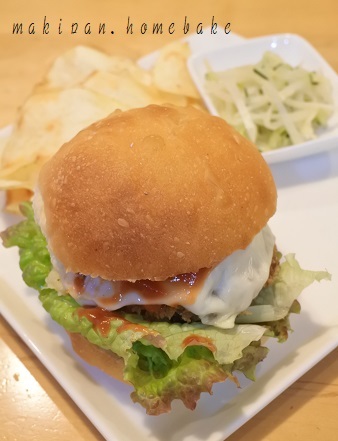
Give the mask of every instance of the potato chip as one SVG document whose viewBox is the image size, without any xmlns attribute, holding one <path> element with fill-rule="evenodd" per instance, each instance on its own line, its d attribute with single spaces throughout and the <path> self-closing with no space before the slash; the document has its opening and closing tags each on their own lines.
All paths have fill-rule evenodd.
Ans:
<svg viewBox="0 0 338 441">
<path fill-rule="evenodd" d="M 107 72 L 115 73 L 116 74 L 120 73 L 122 75 L 125 73 L 130 75 L 132 77 L 138 82 L 148 86 L 152 85 L 152 78 L 151 74 L 147 71 L 143 69 L 135 62 L 128 58 L 116 56 L 111 56 L 111 64 Z"/>
<path fill-rule="evenodd" d="M 0 164 L 1 164 L 3 153 L 7 144 L 9 139 L 10 139 L 12 133 L 12 129 L 9 127 L 1 129 L 0 142 Z"/>
<path fill-rule="evenodd" d="M 47 157 L 38 156 L 38 157 L 30 161 L 23 164 L 17 163 L 12 167 L 7 168 L 3 168 L 0 172 L 0 188 L 5 190 L 25 188 L 26 189 L 34 190 L 36 182 L 36 178 L 42 166 L 49 158 L 49 156 Z"/>
<path fill-rule="evenodd" d="M 171 93 L 190 97 L 196 99 L 200 99 L 200 96 L 190 76 L 187 66 L 187 60 L 190 54 L 190 48 L 188 43 L 175 42 L 166 46 L 161 50 L 159 55 L 152 70 L 154 82 L 154 85 L 161 90 Z"/>
<path fill-rule="evenodd" d="M 78 46 L 61 55 L 55 60 L 42 83 L 37 86 L 40 89 L 66 88 L 78 85 L 95 70 L 106 70 L 111 63 L 110 57 L 107 55 L 97 50 L 82 46 Z"/>
<path fill-rule="evenodd" d="M 92 74 L 96 71 L 119 73 L 128 72 L 138 79 L 138 81 L 148 85 L 151 83 L 151 76 L 130 59 L 125 57 L 114 56 L 110 56 L 102 52 L 89 47 L 82 46 L 78 46 L 57 57 L 43 81 L 37 85 L 35 92 L 59 88 L 67 88 L 77 86 L 87 79 Z"/>
<path fill-rule="evenodd" d="M 115 100 L 119 109 L 126 110 L 135 107 L 143 107 L 150 104 L 160 104 L 169 103 L 179 105 L 187 105 L 187 97 L 162 92 L 152 86 L 147 86 L 138 81 L 130 74 L 126 72 L 122 75 L 110 72 L 101 72 L 96 72 L 83 83 L 83 87 L 111 98 Z"/>
<path fill-rule="evenodd" d="M 5 203 L 4 208 L 6 212 L 14 214 L 20 214 L 19 208 L 19 204 L 24 201 L 30 200 L 33 194 L 33 191 L 21 188 L 17 189 L 12 189 L 7 191 Z"/>
<path fill-rule="evenodd" d="M 201 106 L 200 98 L 186 68 L 186 60 L 190 53 L 189 45 L 175 42 L 162 50 L 153 70 L 144 70 L 129 58 L 109 55 L 95 49 L 79 45 L 59 56 L 54 62 L 42 82 L 35 86 L 31 95 L 19 110 L 17 119 L 12 131 L 5 134 L 0 140 L 0 189 L 6 190 L 7 194 L 6 210 L 17 212 L 19 202 L 30 197 L 35 187 L 38 174 L 43 164 L 66 142 L 91 123 L 106 116 L 118 108 L 122 110 L 154 104 L 196 105 Z"/>
<path fill-rule="evenodd" d="M 26 102 L 20 110 L 19 118 L 3 149 L 0 176 L 0 189 L 7 190 L 7 202 L 4 209 L 14 212 L 18 212 L 18 204 L 23 196 L 28 197 L 35 188 L 37 177 L 42 166 L 60 147 L 63 143 L 69 140 L 82 129 L 97 120 L 105 117 L 116 109 L 116 102 L 112 99 L 89 90 L 77 88 L 63 89 L 32 95 Z"/>
<path fill-rule="evenodd" d="M 78 88 L 73 88 L 62 90 L 56 90 L 32 95 L 25 103 L 20 110 L 18 120 L 9 139 L 4 148 L 2 156 L 2 170 L 16 165 L 20 166 L 39 157 L 51 157 L 63 143 L 69 140 L 82 129 L 93 122 L 106 116 L 117 108 L 117 103 L 112 99 L 89 90 Z"/>
</svg>

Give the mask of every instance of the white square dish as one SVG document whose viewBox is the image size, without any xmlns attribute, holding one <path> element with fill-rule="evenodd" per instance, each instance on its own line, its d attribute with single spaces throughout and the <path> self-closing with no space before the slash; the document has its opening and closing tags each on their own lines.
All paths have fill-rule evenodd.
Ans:
<svg viewBox="0 0 338 441">
<path fill-rule="evenodd" d="M 188 67 L 191 75 L 209 111 L 215 115 L 219 115 L 205 87 L 205 77 L 210 68 L 215 72 L 225 71 L 236 67 L 255 64 L 261 60 L 264 53 L 269 51 L 278 55 L 287 63 L 294 67 L 300 66 L 307 70 L 321 73 L 331 82 L 334 112 L 329 120 L 327 126 L 318 133 L 315 139 L 262 153 L 268 163 L 274 163 L 306 156 L 324 151 L 338 146 L 338 76 L 332 68 L 308 42 L 299 36 L 290 34 L 279 34 L 242 41 L 234 45 L 193 54 L 188 61 Z"/>
</svg>

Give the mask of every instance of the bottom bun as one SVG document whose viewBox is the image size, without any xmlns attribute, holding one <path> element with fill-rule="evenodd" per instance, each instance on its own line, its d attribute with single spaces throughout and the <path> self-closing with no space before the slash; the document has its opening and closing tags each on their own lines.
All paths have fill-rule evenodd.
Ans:
<svg viewBox="0 0 338 441">
<path fill-rule="evenodd" d="M 91 343 L 84 337 L 78 333 L 68 333 L 74 350 L 81 358 L 89 364 L 93 366 L 97 367 L 102 371 L 116 379 L 125 383 L 130 384 L 123 379 L 124 362 L 123 358 L 120 357 L 109 350 L 105 350 Z"/>
</svg>

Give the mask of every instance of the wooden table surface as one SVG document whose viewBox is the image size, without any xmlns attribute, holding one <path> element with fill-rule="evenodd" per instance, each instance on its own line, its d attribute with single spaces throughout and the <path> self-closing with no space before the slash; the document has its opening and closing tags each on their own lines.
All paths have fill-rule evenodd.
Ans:
<svg viewBox="0 0 338 441">
<path fill-rule="evenodd" d="M 221 24 L 231 23 L 231 31 L 249 37 L 282 32 L 297 33 L 309 40 L 338 72 L 338 2 L 334 0 L 300 0 L 218 1 L 210 0 L 206 2 L 193 0 L 149 1 L 78 0 L 50 2 L 34 0 L 27 2 L 16 0 L 1 0 L 0 8 L 0 127 L 12 123 L 17 109 L 53 59 L 66 49 L 80 43 L 92 45 L 112 53 L 126 54 L 135 59 L 183 35 L 182 27 L 185 15 L 195 26 L 200 22 L 210 25 L 212 15 Z M 102 440 L 101 436 L 39 361 L 4 320 L 0 316 L 0 440 Z M 230 441 L 251 440 L 283 441 L 290 439 L 305 441 L 333 441 L 338 439 L 338 349 L 336 349 L 251 420 L 230 437 Z M 158 36 L 136 32 L 131 36 L 124 35 L 128 15 L 138 27 L 144 22 L 164 21 L 177 23 L 177 32 L 172 36 L 165 34 Z M 82 32 L 75 35 L 70 34 L 71 23 L 78 22 L 80 27 L 90 21 L 94 26 L 103 21 L 109 22 L 116 33 L 100 35 L 95 30 L 89 36 Z M 12 35 L 13 22 L 23 22 L 24 34 Z M 47 36 L 42 34 L 44 15 L 50 24 L 50 32 Z M 36 35 L 28 35 L 27 28 L 31 21 L 35 23 Z M 57 34 L 61 17 L 64 33 Z"/>
</svg>

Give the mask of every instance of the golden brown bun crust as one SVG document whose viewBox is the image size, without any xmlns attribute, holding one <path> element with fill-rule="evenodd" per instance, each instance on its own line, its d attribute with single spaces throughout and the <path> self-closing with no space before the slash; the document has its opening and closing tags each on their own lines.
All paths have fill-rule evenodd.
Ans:
<svg viewBox="0 0 338 441">
<path fill-rule="evenodd" d="M 108 350 L 104 350 L 96 345 L 91 343 L 84 337 L 80 334 L 76 333 L 68 333 L 74 350 L 79 356 L 89 364 L 97 367 L 104 372 L 109 375 L 122 382 L 126 382 L 123 378 L 124 362 L 123 358 L 120 357 Z"/>
<path fill-rule="evenodd" d="M 123 112 L 118 111 L 88 127 L 63 146 L 43 168 L 39 178 L 39 185 L 45 208 L 47 235 L 52 252 L 65 266 L 68 271 L 78 272 L 111 280 L 131 280 L 142 279 L 163 280 L 174 275 L 213 266 L 238 249 L 244 249 L 264 226 L 276 210 L 276 188 L 269 168 L 256 148 L 236 132 L 223 120 L 191 107 L 152 106 Z"/>
</svg>

